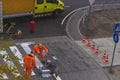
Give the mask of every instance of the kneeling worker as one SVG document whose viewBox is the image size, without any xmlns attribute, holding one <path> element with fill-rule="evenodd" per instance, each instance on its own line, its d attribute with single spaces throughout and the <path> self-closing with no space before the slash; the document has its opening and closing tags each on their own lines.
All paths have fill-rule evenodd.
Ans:
<svg viewBox="0 0 120 80">
<path fill-rule="evenodd" d="M 48 53 L 48 50 L 46 46 L 42 44 L 37 43 L 34 47 L 33 52 L 35 54 L 39 54 L 41 59 L 42 59 L 43 62 L 45 58 L 45 57 Z"/>
<path fill-rule="evenodd" d="M 34 55 L 32 51 L 31 52 L 30 54 L 26 54 L 23 59 L 25 72 L 25 78 L 28 78 L 29 79 L 31 75 L 32 71 L 32 68 L 35 67 L 36 67 L 36 60 Z"/>
</svg>

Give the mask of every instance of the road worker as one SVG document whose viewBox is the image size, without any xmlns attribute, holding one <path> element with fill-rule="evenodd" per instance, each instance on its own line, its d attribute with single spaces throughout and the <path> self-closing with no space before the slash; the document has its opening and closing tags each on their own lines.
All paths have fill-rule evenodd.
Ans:
<svg viewBox="0 0 120 80">
<path fill-rule="evenodd" d="M 25 78 L 28 78 L 29 79 L 31 75 L 32 71 L 32 68 L 35 67 L 36 67 L 36 60 L 34 55 L 32 51 L 31 52 L 30 54 L 26 54 L 23 59 L 25 72 Z"/>
<path fill-rule="evenodd" d="M 46 46 L 40 43 L 41 44 L 37 43 L 34 47 L 33 51 L 35 55 L 36 54 L 39 54 L 41 59 L 42 59 L 43 62 L 45 60 L 45 56 L 48 54 L 48 50 Z"/>
</svg>

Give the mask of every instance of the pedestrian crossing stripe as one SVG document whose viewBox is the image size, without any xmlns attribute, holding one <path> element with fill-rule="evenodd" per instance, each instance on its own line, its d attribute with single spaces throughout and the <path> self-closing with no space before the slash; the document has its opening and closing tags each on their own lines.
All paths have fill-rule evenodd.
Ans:
<svg viewBox="0 0 120 80">
<path fill-rule="evenodd" d="M 32 44 L 36 44 L 35 43 L 34 41 L 28 41 L 30 42 L 25 42 L 19 43 L 21 42 L 17 43 L 14 44 L 18 45 L 26 43 L 24 44 L 30 44 L 28 45 Z"/>
<path fill-rule="evenodd" d="M 30 53 L 32 51 L 29 46 L 31 44 L 29 43 L 22 43 L 21 46 L 24 50 L 26 53 Z M 44 67 L 41 61 L 36 57 L 36 65 L 37 69 L 40 69 Z"/>
<path fill-rule="evenodd" d="M 31 51 L 30 47 L 29 49 L 29 44 L 27 43 L 22 43 L 21 46 L 24 50 L 26 53 L 30 53 Z"/>
<path fill-rule="evenodd" d="M 2 75 L 2 79 L 8 79 L 7 75 L 4 73 L 2 74 L 0 74 L 1 77 Z M 0 53 L 1 55 L 1 50 Z"/>
<path fill-rule="evenodd" d="M 15 68 L 17 72 L 18 73 L 12 72 L 15 76 L 15 77 L 20 76 L 20 74 L 18 70 L 17 69 L 17 68 L 13 62 L 14 61 L 8 60 L 5 58 L 3 58 L 4 62 L 8 65 L 8 68 L 10 68 L 14 69 Z M 4 55 L 8 55 L 7 51 L 2 51 L 4 50 L 0 51 L 0 54 Z"/>
<path fill-rule="evenodd" d="M 23 42 L 25 43 L 20 43 L 20 44 L 16 46 L 17 45 L 9 46 L 9 49 L 12 53 L 13 54 L 20 59 L 19 62 L 21 65 L 22 68 L 23 66 L 23 56 L 19 48 L 17 47 L 20 47 L 21 45 L 21 47 L 24 51 L 26 53 L 30 53 L 32 49 L 30 47 L 31 44 L 35 44 L 34 43 L 28 42 Z M 36 66 L 38 70 L 39 68 L 39 70 L 45 67 L 42 63 L 38 58 L 39 57 L 35 56 L 36 58 Z M 7 74 L 3 74 L 3 78 L 5 79 L 9 79 L 9 75 L 8 77 Z M 2 51 L 1 49 L 0 54 L 7 54 L 8 55 L 7 51 Z M 12 60 L 12 64 L 10 62 L 10 65 L 16 66 L 15 65 Z M 32 76 L 35 75 L 36 75 L 34 71 L 32 71 Z M 16 74 L 16 76 L 20 75 L 20 73 L 18 74 Z M 4 60 L 5 62 L 7 61 L 5 60 Z M 57 80 L 59 80 L 58 78 Z"/>
<path fill-rule="evenodd" d="M 1 77 L 2 75 L 2 79 L 8 79 L 7 75 L 4 73 L 2 74 L 0 74 Z"/>
<path fill-rule="evenodd" d="M 23 65 L 23 59 L 22 61 L 23 57 L 22 55 L 16 46 L 10 46 L 9 48 L 15 56 L 19 58 L 20 59 L 19 62 L 21 65 L 22 67 Z M 8 67 L 12 67 L 10 66 L 15 67 L 16 67 L 17 70 L 17 68 L 13 62 L 14 61 L 8 61 L 4 59 L 5 63 L 8 64 Z M 4 77 L 2 78 L 4 79 L 8 79 L 8 78 L 7 74 L 3 73 L 4 74 L 0 74 L 0 76 Z M 7 51 L 3 50 L 5 51 L 1 50 L 0 49 L 0 54 L 7 55 L 8 55 Z M 20 75 L 20 73 L 12 73 L 15 74 L 16 77 Z M 32 76 L 36 75 L 35 72 L 32 71 Z M 28 43 L 24 43 L 27 44 L 34 44 L 30 42 L 26 42 Z M 39 63 L 39 59 L 37 59 L 37 63 Z M 41 64 L 42 64 L 42 63 L 41 62 Z"/>
<path fill-rule="evenodd" d="M 53 74 L 53 77 L 57 80 L 62 80 L 59 75 Z"/>
<path fill-rule="evenodd" d="M 23 48 L 26 53 L 28 53 L 32 51 L 30 47 L 28 46 L 35 43 L 28 42 L 26 43 L 22 43 L 20 44 L 22 48 Z M 37 66 L 45 67 L 44 66 L 38 58 L 36 56 L 36 60 Z M 60 76 L 59 75 L 55 76 L 53 73 L 53 77 L 57 80 L 62 80 Z M 53 57 L 56 61 L 57 58 L 54 56 Z M 38 69 L 40 68 L 38 67 L 37 67 Z"/>
<path fill-rule="evenodd" d="M 23 57 L 19 50 L 18 50 L 16 46 L 11 46 L 9 47 L 11 51 L 12 51 L 14 55 L 20 59 L 19 62 L 22 66 L 23 68 L 23 63 L 24 63 L 22 59 L 23 59 Z M 32 69 L 32 75 L 35 75 L 35 71 L 34 73 Z"/>
<path fill-rule="evenodd" d="M 19 58 L 19 63 L 23 64 L 24 63 L 22 59 L 23 57 L 20 52 L 17 48 L 16 46 L 11 46 L 9 47 L 11 51 L 12 51 L 15 56 Z"/>
</svg>

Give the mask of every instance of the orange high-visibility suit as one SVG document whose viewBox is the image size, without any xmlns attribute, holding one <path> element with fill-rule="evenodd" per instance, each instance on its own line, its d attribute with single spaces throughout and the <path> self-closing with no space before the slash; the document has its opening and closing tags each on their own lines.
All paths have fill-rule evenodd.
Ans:
<svg viewBox="0 0 120 80">
<path fill-rule="evenodd" d="M 36 67 L 36 61 L 35 56 L 31 55 L 32 54 L 28 54 L 24 56 L 26 57 L 23 58 L 24 63 L 25 75 L 26 78 L 30 78 L 33 66 L 34 67 Z"/>
<path fill-rule="evenodd" d="M 33 53 L 36 54 L 40 54 L 40 57 L 43 61 L 45 57 L 45 54 L 43 53 L 43 49 L 46 53 L 47 54 L 48 54 L 48 50 L 46 46 L 44 45 L 42 45 L 36 44 L 33 50 Z"/>
</svg>

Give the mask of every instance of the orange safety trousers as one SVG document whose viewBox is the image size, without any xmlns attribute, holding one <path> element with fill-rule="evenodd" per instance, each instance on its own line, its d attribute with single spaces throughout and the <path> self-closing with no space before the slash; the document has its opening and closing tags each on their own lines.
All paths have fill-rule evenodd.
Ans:
<svg viewBox="0 0 120 80">
<path fill-rule="evenodd" d="M 24 77 L 29 79 L 31 75 L 32 71 L 32 68 L 25 68 L 25 73 L 24 71 L 25 75 L 26 76 Z"/>
<path fill-rule="evenodd" d="M 25 75 L 25 78 L 30 78 L 32 70 L 33 69 L 31 68 L 36 66 L 36 61 L 35 56 L 32 56 L 26 55 L 23 60 L 24 62 Z"/>
</svg>

